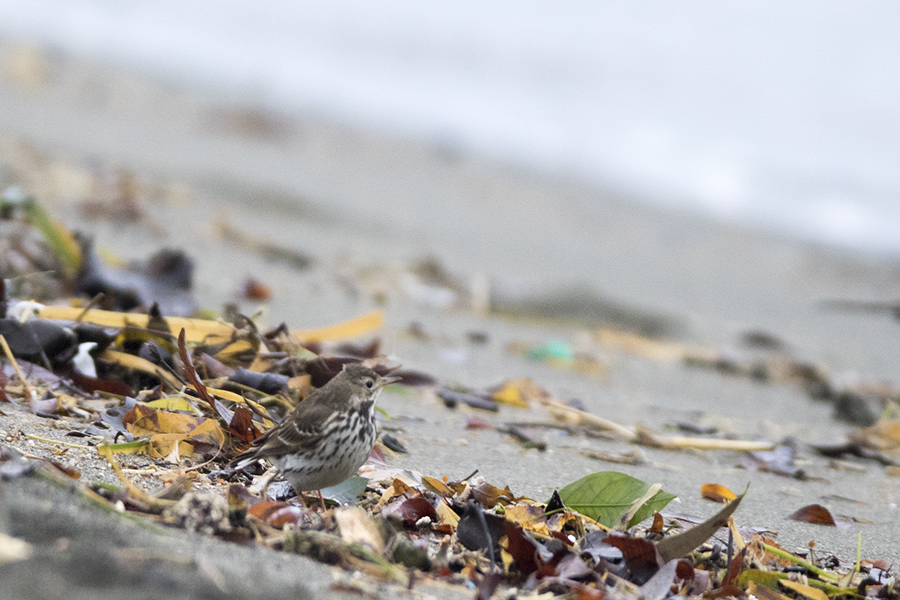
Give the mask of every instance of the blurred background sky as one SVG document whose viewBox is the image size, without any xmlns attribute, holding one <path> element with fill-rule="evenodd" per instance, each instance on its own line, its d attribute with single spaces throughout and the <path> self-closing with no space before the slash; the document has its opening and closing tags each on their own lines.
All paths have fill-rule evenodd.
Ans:
<svg viewBox="0 0 900 600">
<path fill-rule="evenodd" d="M 356 127 L 376 130 L 547 172 L 583 178 L 642 201 L 678 207 L 795 236 L 880 253 L 900 253 L 900 4 L 878 1 L 755 2 L 751 4 L 687 0 L 676 3 L 598 2 L 591 0 L 426 3 L 406 1 L 310 3 L 282 0 L 254 3 L 231 0 L 21 0 L 0 0 L 0 34 L 156 74 L 223 89 L 274 110 L 311 113 Z"/>
</svg>

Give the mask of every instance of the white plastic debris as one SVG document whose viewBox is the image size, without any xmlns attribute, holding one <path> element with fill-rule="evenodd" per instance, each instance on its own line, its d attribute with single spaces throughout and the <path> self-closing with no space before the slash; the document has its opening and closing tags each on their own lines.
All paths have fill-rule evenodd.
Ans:
<svg viewBox="0 0 900 600">
<path fill-rule="evenodd" d="M 94 342 L 84 342 L 79 344 L 77 353 L 72 360 L 75 369 L 84 375 L 94 378 L 97 378 L 96 367 L 93 358 L 89 353 L 98 345 Z"/>
</svg>

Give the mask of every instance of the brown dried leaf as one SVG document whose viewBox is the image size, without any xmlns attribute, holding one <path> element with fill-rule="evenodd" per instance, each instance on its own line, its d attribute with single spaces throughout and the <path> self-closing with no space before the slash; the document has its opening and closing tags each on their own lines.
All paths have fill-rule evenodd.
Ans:
<svg viewBox="0 0 900 600">
<path fill-rule="evenodd" d="M 496 428 L 493 425 L 487 421 L 479 417 L 475 416 L 470 416 L 466 418 L 466 429 L 473 430 L 492 430 Z"/>
<path fill-rule="evenodd" d="M 192 362 L 186 346 L 186 337 L 185 330 L 183 327 L 179 333 L 178 342 L 179 354 L 182 361 L 186 379 L 194 388 L 198 393 L 202 399 L 206 401 L 216 411 L 215 401 L 208 392 L 204 384 L 200 381 Z"/>
<path fill-rule="evenodd" d="M 507 505 L 524 499 L 526 497 L 516 497 L 507 485 L 503 490 L 486 482 L 484 482 L 472 488 L 472 492 L 473 498 L 487 508 L 492 508 L 498 504 Z"/>
<path fill-rule="evenodd" d="M 389 517 L 393 517 L 397 519 L 407 526 L 413 526 L 422 518 L 427 516 L 434 521 L 438 521 L 438 515 L 430 501 L 420 494 L 414 495 L 407 495 L 383 508 L 381 512 L 382 516 Z"/>
<path fill-rule="evenodd" d="M 663 530 L 664 526 L 664 521 L 662 516 L 658 511 L 654 513 L 653 518 L 653 522 L 648 532 L 654 534 L 661 534 Z"/>
<path fill-rule="evenodd" d="M 261 434 L 251 419 L 253 416 L 250 410 L 242 406 L 235 407 L 234 415 L 229 425 L 229 432 L 235 437 L 245 444 L 250 444 Z"/>
<path fill-rule="evenodd" d="M 242 293 L 243 297 L 249 300 L 260 301 L 268 301 L 271 297 L 271 287 L 253 278 L 248 278 L 244 283 Z"/>
<path fill-rule="evenodd" d="M 279 501 L 263 501 L 249 508 L 247 513 L 254 517 L 275 527 L 281 528 L 289 524 L 295 524 L 302 517 L 304 512 L 302 508 L 298 506 Z"/>
<path fill-rule="evenodd" d="M 626 537 L 615 535 L 608 535 L 603 540 L 604 544 L 618 548 L 622 553 L 629 570 L 637 579 L 645 581 L 656 572 L 664 562 L 657 550 L 657 545 L 645 539 Z"/>
<path fill-rule="evenodd" d="M 393 377 L 394 376 L 400 377 L 400 384 L 407 386 L 432 386 L 437 384 L 437 380 L 433 376 L 426 373 L 408 369 L 401 369 L 392 372 Z"/>
<path fill-rule="evenodd" d="M 835 520 L 829 510 L 823 506 L 818 504 L 811 504 L 800 509 L 788 516 L 788 518 L 797 521 L 815 524 L 831 526 L 836 526 Z"/>
<path fill-rule="evenodd" d="M 500 546 L 509 553 L 515 561 L 518 569 L 523 575 L 527 576 L 537 571 L 541 566 L 539 555 L 540 544 L 528 535 L 519 525 L 507 520 L 505 524 L 505 542 L 501 540 Z"/>
</svg>

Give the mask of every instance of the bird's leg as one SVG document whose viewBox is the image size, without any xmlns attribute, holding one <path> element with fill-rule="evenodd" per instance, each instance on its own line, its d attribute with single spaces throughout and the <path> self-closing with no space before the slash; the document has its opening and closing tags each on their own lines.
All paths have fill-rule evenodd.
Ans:
<svg viewBox="0 0 900 600">
<path fill-rule="evenodd" d="M 323 497 L 320 490 L 317 490 L 316 492 L 318 496 L 319 502 L 323 512 L 323 514 L 326 510 L 326 508 Z"/>
</svg>

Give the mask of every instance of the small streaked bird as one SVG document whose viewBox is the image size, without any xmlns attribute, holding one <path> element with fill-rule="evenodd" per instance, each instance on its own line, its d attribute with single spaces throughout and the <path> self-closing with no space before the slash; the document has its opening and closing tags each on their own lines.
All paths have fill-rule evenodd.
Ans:
<svg viewBox="0 0 900 600">
<path fill-rule="evenodd" d="M 301 402 L 293 413 L 254 441 L 252 447 L 231 461 L 231 467 L 241 469 L 261 459 L 267 459 L 276 466 L 298 495 L 304 491 L 316 491 L 339 484 L 357 472 L 367 459 L 374 445 L 376 434 L 374 411 L 375 403 L 385 385 L 400 380 L 400 377 L 383 377 L 371 369 L 360 364 L 348 364 L 332 379 Z"/>
</svg>

